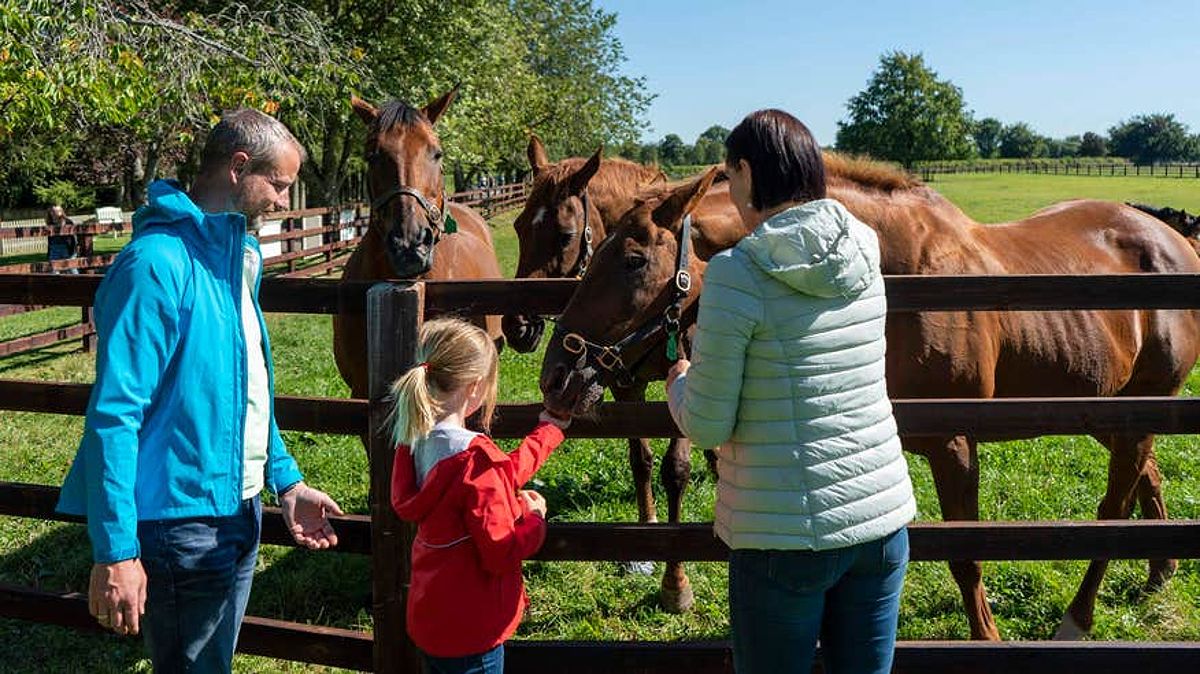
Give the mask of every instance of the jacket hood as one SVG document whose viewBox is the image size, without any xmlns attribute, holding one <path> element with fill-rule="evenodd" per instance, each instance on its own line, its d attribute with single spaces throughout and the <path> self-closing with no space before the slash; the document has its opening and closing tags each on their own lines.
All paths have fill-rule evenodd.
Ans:
<svg viewBox="0 0 1200 674">
<path fill-rule="evenodd" d="M 831 199 L 819 199 L 785 210 L 766 220 L 738 244 L 738 248 L 747 254 L 754 263 L 769 275 L 799 292 L 822 298 L 857 296 L 875 281 L 880 257 L 877 237 L 872 229 L 858 220 L 840 203 Z"/>
<path fill-rule="evenodd" d="M 169 226 L 188 229 L 203 240 L 214 243 L 224 240 L 234 232 L 239 239 L 246 231 L 246 220 L 244 215 L 235 212 L 205 213 L 191 199 L 178 182 L 164 179 L 152 182 L 147 191 L 147 203 L 136 211 L 133 217 L 134 236 L 152 226 Z"/>
</svg>

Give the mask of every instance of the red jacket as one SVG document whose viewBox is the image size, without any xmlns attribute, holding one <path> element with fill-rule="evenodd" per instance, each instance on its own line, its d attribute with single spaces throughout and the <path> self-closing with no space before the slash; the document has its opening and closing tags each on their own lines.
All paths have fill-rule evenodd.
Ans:
<svg viewBox="0 0 1200 674">
<path fill-rule="evenodd" d="M 398 517 L 419 524 L 412 550 L 412 571 L 406 609 L 408 633 L 418 648 L 434 657 L 458 657 L 482 653 L 507 640 L 516 630 L 528 601 L 523 584 L 521 562 L 539 550 L 545 538 L 545 521 L 536 513 L 528 512 L 518 492 L 563 440 L 563 431 L 551 423 L 539 423 L 512 454 L 503 453 L 486 435 L 478 434 L 464 450 L 440 460 L 429 471 L 419 489 L 416 485 L 416 471 L 411 450 L 406 444 L 397 448 L 393 472 L 391 502 Z"/>
</svg>

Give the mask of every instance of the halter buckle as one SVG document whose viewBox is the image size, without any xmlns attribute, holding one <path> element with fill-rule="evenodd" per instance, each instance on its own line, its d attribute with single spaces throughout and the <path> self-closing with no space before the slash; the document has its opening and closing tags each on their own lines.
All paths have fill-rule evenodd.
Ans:
<svg viewBox="0 0 1200 674">
<path fill-rule="evenodd" d="M 678 290 L 685 293 L 690 290 L 692 281 L 690 274 L 686 269 L 681 269 L 676 273 L 675 280 L 675 285 Z"/>
</svg>

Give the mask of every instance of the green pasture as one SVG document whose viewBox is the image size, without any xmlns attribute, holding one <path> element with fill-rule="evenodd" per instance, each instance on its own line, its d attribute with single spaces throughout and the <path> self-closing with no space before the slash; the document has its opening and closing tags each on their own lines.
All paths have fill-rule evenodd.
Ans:
<svg viewBox="0 0 1200 674">
<path fill-rule="evenodd" d="M 669 640 L 724 637 L 727 633 L 724 564 L 690 564 L 687 568 L 697 597 L 694 611 L 682 616 L 663 614 L 656 605 L 661 563 L 653 576 L 626 575 L 613 563 L 526 563 L 531 606 L 518 639 L 632 639 Z M 1087 437 L 1052 437 L 982 446 L 981 508 L 987 520 L 1092 519 L 1104 489 L 1107 453 Z M 255 615 L 357 629 L 371 629 L 367 557 L 265 546 L 248 611 Z M 1200 180 L 1002 175 L 940 176 L 931 184 L 980 221 L 1015 220 L 1055 201 L 1081 196 L 1136 201 L 1200 211 Z M 1144 560 L 1112 563 L 1099 596 L 1094 639 L 1200 640 L 1200 562 L 1186 559 L 1164 590 L 1146 597 L 1140 590 L 1147 570 Z M 552 519 L 559 521 L 634 521 L 636 517 L 624 441 L 567 441 L 536 478 L 536 487 L 548 498 Z M 0 619 L 0 672 L 149 672 L 137 641 Z M 1008 639 L 1049 639 L 1081 578 L 1086 562 L 986 563 L 985 579 L 1001 633 Z M 91 555 L 82 526 L 0 517 L 0 583 L 85 592 Z M 0 480 L 58 485 L 68 469 L 83 423 L 77 417 L 0 412 Z M 295 395 L 347 396 L 331 357 L 330 317 L 280 314 L 267 318 L 275 352 L 278 393 Z M 289 432 L 284 436 L 312 484 L 328 491 L 350 512 L 367 513 L 367 465 L 358 438 Z M 902 639 L 963 639 L 969 635 L 958 592 L 944 563 L 918 563 L 911 565 L 899 622 Z M 1200 518 L 1200 449 L 1194 436 L 1161 437 L 1157 449 L 1168 509 L 1174 518 Z M 0 378 L 89 382 L 93 375 L 93 358 L 72 342 L 0 360 Z M 507 401 L 535 401 L 541 354 L 519 355 L 507 349 L 502 357 L 501 398 Z M 0 320 L 0 340 L 78 321 L 78 309 L 56 309 Z M 687 521 L 708 521 L 712 518 L 714 481 L 697 451 L 684 516 Z M 909 457 L 922 520 L 940 519 L 929 470 L 920 457 Z M 511 277 L 517 260 L 511 212 L 492 220 L 503 268 Z M 238 655 L 236 672 L 317 672 L 329 669 Z M 1200 369 L 1192 375 L 1184 395 L 1200 395 Z"/>
</svg>

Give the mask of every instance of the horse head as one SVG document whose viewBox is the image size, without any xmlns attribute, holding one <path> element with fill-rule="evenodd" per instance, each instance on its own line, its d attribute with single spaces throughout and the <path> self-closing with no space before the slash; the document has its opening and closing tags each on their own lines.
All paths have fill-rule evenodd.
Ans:
<svg viewBox="0 0 1200 674">
<path fill-rule="evenodd" d="M 554 412 L 586 413 L 601 399 L 604 386 L 663 377 L 670 361 L 670 341 L 678 338 L 683 325 L 693 320 L 700 284 L 690 280 L 699 278 L 706 264 L 690 251 L 693 237 L 702 238 L 703 234 L 690 228 L 691 215 L 720 172 L 715 167 L 695 181 L 647 195 L 623 216 L 615 232 L 598 248 L 578 288 L 560 318 L 544 357 L 540 381 L 544 404 Z"/>
<path fill-rule="evenodd" d="M 531 135 L 527 151 L 535 183 L 524 207 L 513 223 L 519 243 L 517 278 L 569 278 L 583 276 L 594 250 L 606 233 L 597 205 L 589 201 L 587 187 L 600 168 L 602 160 L 602 147 L 587 159 L 568 159 L 553 165 L 548 160 L 544 146 L 536 135 Z M 519 352 L 530 352 L 537 348 L 545 323 L 539 318 L 517 314 L 504 316 L 502 324 L 506 341 Z"/>
<path fill-rule="evenodd" d="M 400 278 L 414 278 L 429 271 L 433 263 L 435 245 L 442 234 L 453 230 L 447 223 L 441 145 L 434 126 L 457 95 L 457 87 L 419 110 L 399 100 L 391 100 L 378 109 L 357 97 L 352 97 L 351 104 L 356 114 L 369 128 L 365 151 L 368 168 L 368 185 L 371 197 L 371 231 L 382 243 L 393 272 Z"/>
</svg>

